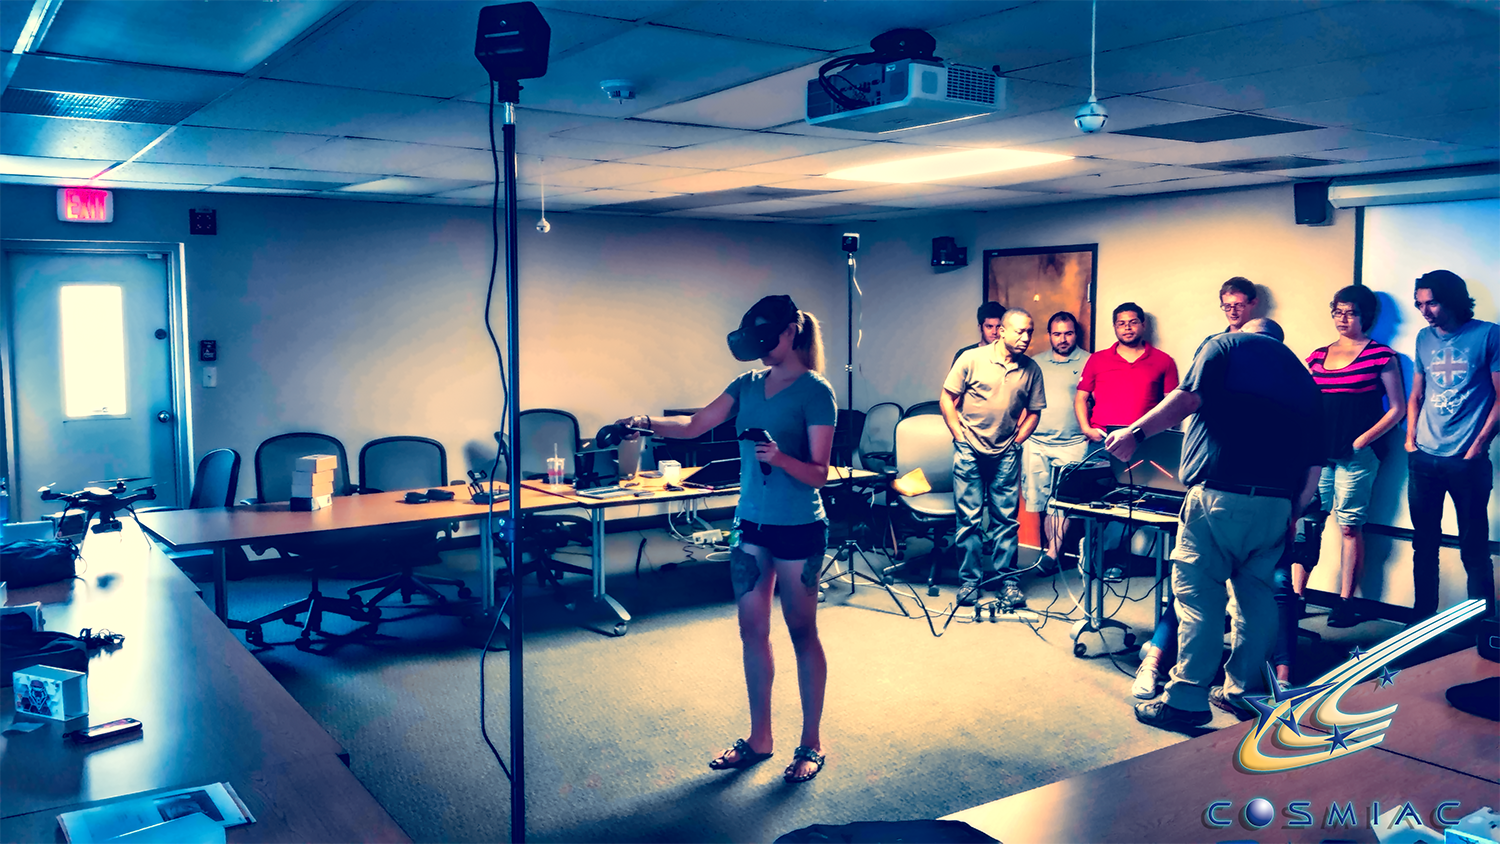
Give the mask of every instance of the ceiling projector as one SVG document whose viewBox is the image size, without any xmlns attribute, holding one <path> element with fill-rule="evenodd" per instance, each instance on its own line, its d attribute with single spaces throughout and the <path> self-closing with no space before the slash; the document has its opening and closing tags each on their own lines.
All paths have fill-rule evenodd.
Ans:
<svg viewBox="0 0 1500 844">
<path fill-rule="evenodd" d="M 937 124 L 1002 111 L 1005 106 L 1005 79 L 989 69 L 948 62 L 931 56 L 935 43 L 930 35 L 918 30 L 896 30 L 874 38 L 871 53 L 836 58 L 821 67 L 817 78 L 808 81 L 806 91 L 806 123 L 859 132 L 883 133 Z"/>
</svg>

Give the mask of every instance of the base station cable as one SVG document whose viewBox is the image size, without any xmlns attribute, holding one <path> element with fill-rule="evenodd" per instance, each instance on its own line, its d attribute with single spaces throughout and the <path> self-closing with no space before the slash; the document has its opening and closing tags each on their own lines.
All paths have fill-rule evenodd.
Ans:
<svg viewBox="0 0 1500 844">
<path fill-rule="evenodd" d="M 491 649 L 490 644 L 499 626 L 501 619 L 514 591 L 514 586 L 507 594 L 505 600 L 497 609 L 494 623 L 481 651 L 479 674 L 479 695 L 480 725 L 483 738 L 508 780 L 514 781 L 513 776 L 492 741 L 487 731 L 485 702 L 486 698 L 485 667 L 485 660 Z"/>
</svg>

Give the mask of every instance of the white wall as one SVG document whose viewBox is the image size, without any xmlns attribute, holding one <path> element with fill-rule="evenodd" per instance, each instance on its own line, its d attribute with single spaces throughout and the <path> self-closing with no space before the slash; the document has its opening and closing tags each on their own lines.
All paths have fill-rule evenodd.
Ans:
<svg viewBox="0 0 1500 844">
<path fill-rule="evenodd" d="M 194 363 L 193 428 L 197 453 L 224 446 L 236 448 L 246 460 L 239 493 L 253 495 L 252 455 L 262 439 L 291 430 L 321 431 L 341 438 L 354 462 L 360 445 L 379 436 L 420 433 L 445 443 L 453 476 L 462 476 L 465 450 L 493 453 L 493 432 L 501 415 L 500 378 L 482 317 L 490 254 L 489 209 L 338 201 L 250 195 L 125 191 L 116 193 L 116 223 L 84 227 L 56 221 L 52 188 L 6 185 L 0 193 L 0 222 L 5 238 L 184 242 L 190 341 L 217 339 L 219 387 L 201 388 Z M 521 231 L 521 372 L 523 407 L 557 407 L 575 412 L 586 436 L 623 414 L 705 404 L 748 365 L 733 361 L 723 339 L 759 296 L 783 292 L 826 319 L 831 381 L 843 385 L 844 257 L 823 227 L 554 214 L 552 232 L 542 236 L 524 214 Z M 216 208 L 218 235 L 188 236 L 188 209 Z M 502 349 L 505 345 L 502 253 L 493 318 Z"/>
<path fill-rule="evenodd" d="M 1153 329 L 1152 342 L 1174 357 L 1183 375 L 1203 337 L 1225 327 L 1217 296 L 1219 285 L 1230 276 L 1243 275 L 1261 287 L 1259 315 L 1274 318 L 1286 330 L 1288 346 L 1301 357 L 1334 337 L 1327 306 L 1333 292 L 1352 281 L 1354 255 L 1353 212 L 1339 210 L 1331 226 L 1295 226 L 1291 185 L 1212 193 L 1093 201 L 985 213 L 913 218 L 864 226 L 859 275 L 864 291 L 864 343 L 856 358 L 855 406 L 864 407 L 886 399 L 906 405 L 936 397 L 954 350 L 977 339 L 973 313 L 982 300 L 983 250 L 1098 243 L 1098 334 L 1092 347 L 1103 348 L 1114 342 L 1108 315 L 1115 305 L 1131 299 L 1147 309 Z M 970 263 L 966 268 L 939 273 L 930 267 L 931 238 L 949 234 L 969 249 Z"/>
</svg>

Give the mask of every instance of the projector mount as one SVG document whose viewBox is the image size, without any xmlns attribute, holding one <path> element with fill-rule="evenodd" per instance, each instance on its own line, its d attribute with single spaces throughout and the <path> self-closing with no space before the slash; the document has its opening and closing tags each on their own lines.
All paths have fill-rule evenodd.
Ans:
<svg viewBox="0 0 1500 844">
<path fill-rule="evenodd" d="M 859 109 L 874 105 L 863 93 L 836 74 L 845 68 L 862 65 L 882 64 L 903 59 L 919 59 L 931 62 L 943 61 L 933 55 L 936 45 L 935 39 L 925 31 L 914 29 L 895 29 L 877 36 L 871 42 L 872 52 L 838 57 L 822 65 L 819 70 L 818 81 L 831 100 L 846 110 Z M 847 90 L 839 90 L 836 83 L 842 83 Z"/>
</svg>

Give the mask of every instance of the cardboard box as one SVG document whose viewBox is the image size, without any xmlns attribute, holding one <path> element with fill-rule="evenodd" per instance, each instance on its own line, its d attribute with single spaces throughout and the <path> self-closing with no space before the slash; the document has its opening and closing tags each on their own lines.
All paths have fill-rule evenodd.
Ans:
<svg viewBox="0 0 1500 844">
<path fill-rule="evenodd" d="M 295 497 L 312 498 L 331 495 L 334 491 L 335 470 L 314 472 L 294 471 L 292 479 L 291 496 Z"/>
<path fill-rule="evenodd" d="M 333 455 L 307 455 L 297 459 L 294 469 L 298 471 L 314 472 L 331 471 L 338 467 L 338 458 Z"/>
<path fill-rule="evenodd" d="M 15 712 L 62 721 L 88 715 L 87 674 L 43 665 L 36 665 L 13 673 Z"/>
<path fill-rule="evenodd" d="M 292 497 L 290 500 L 290 510 L 295 511 L 313 511 L 322 509 L 331 506 L 332 500 L 332 495 L 325 495 L 314 497 Z"/>
</svg>

